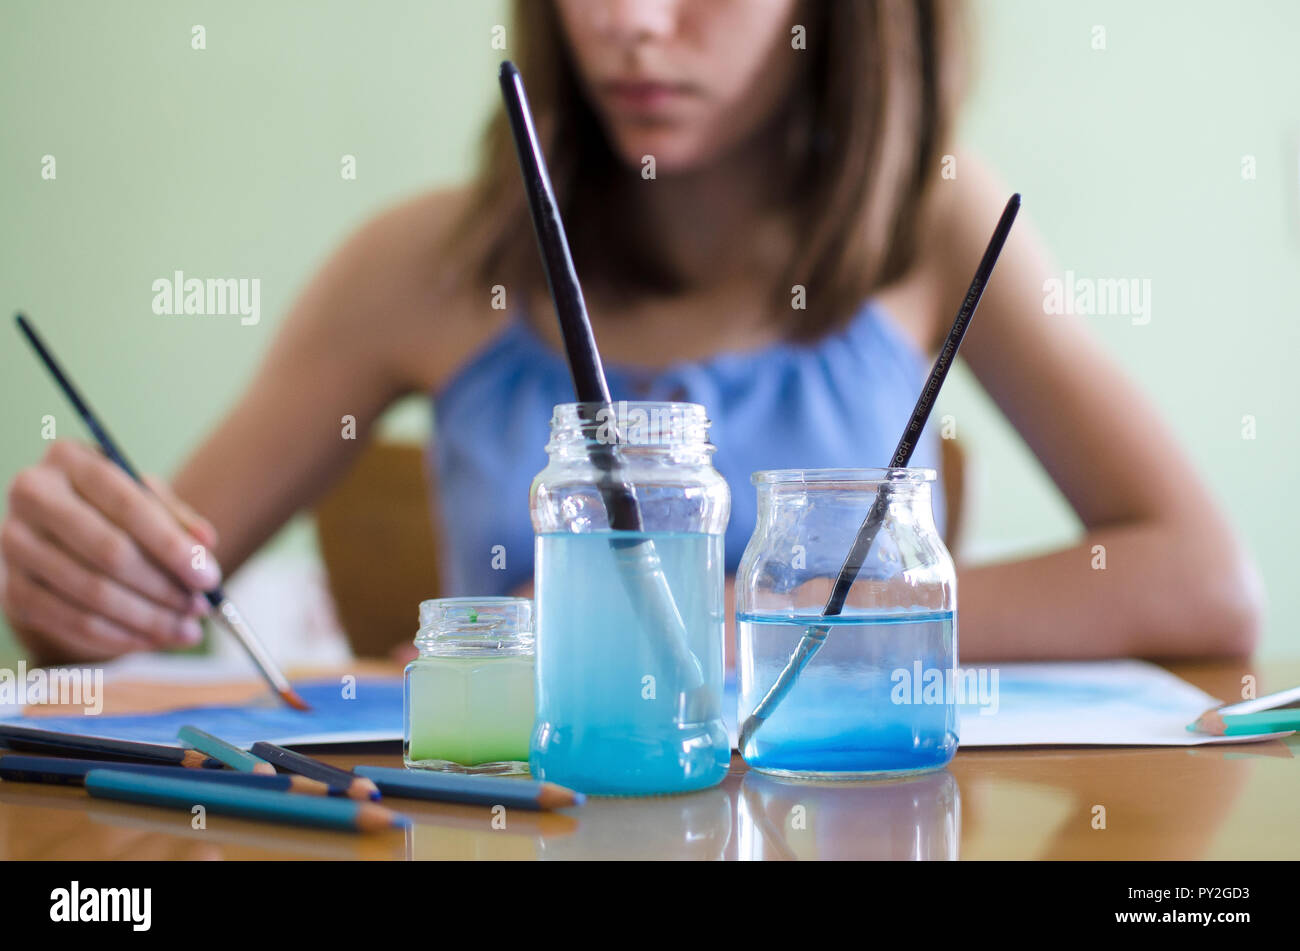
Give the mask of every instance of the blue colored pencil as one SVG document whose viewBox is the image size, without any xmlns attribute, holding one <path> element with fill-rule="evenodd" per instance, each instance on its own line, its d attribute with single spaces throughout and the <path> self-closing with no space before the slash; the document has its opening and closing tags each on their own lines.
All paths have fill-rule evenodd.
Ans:
<svg viewBox="0 0 1300 951">
<path fill-rule="evenodd" d="M 167 778 L 106 769 L 87 772 L 84 782 L 86 790 L 93 797 L 190 811 L 196 805 L 201 805 L 210 813 L 260 820 L 340 830 L 372 832 L 409 826 L 409 820 L 381 806 L 344 798 L 296 796 L 283 793 L 216 784 L 199 780 Z"/>
<path fill-rule="evenodd" d="M 85 776 L 89 771 L 110 769 L 115 771 L 241 786 L 258 789 L 322 796 L 333 794 L 342 795 L 342 791 L 333 789 L 324 783 L 301 776 L 284 774 L 265 775 L 227 770 L 203 770 L 181 771 L 178 766 L 131 763 L 107 763 L 98 760 L 9 754 L 0 759 L 0 779 L 8 781 L 68 785 L 83 785 Z"/>
<path fill-rule="evenodd" d="M 586 800 L 583 794 L 554 783 L 485 776 L 434 772 L 412 771 L 396 768 L 361 765 L 354 768 L 357 774 L 373 780 L 385 796 L 487 805 L 498 805 L 533 810 L 552 810 L 581 805 Z"/>
<path fill-rule="evenodd" d="M 272 764 L 217 737 L 195 727 L 187 725 L 181 727 L 178 733 L 179 740 L 188 746 L 222 762 L 231 768 L 243 772 L 271 775 L 276 775 L 276 770 Z"/>
</svg>

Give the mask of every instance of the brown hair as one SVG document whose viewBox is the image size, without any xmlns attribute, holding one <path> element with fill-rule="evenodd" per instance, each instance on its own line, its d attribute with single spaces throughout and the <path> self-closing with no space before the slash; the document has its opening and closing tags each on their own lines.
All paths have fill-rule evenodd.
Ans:
<svg viewBox="0 0 1300 951">
<path fill-rule="evenodd" d="M 782 117 L 790 126 L 792 147 L 783 194 L 794 229 L 793 254 L 772 288 L 773 314 L 790 313 L 786 335 L 793 339 L 813 339 L 843 324 L 874 291 L 905 275 L 915 260 L 919 233 L 966 75 L 957 44 L 965 11 L 961 0 L 805 0 L 799 21 L 806 27 L 806 65 Z M 523 75 L 579 273 L 640 294 L 681 290 L 682 284 L 637 243 L 637 227 L 617 201 L 618 190 L 640 180 L 639 169 L 626 168 L 614 153 L 580 87 L 552 2 L 514 0 L 513 53 Z M 545 286 L 505 112 L 499 110 L 487 129 L 482 167 L 453 240 L 474 278 L 529 293 Z M 806 287 L 806 309 L 791 309 L 792 287 Z"/>
</svg>

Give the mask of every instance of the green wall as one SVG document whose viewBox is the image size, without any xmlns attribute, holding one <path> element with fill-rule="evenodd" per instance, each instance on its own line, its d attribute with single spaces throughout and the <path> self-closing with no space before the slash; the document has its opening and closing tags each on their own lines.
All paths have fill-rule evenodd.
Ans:
<svg viewBox="0 0 1300 951">
<path fill-rule="evenodd" d="M 501 2 L 90 2 L 11 2 L 0 6 L 0 203 L 7 226 L 0 240 L 0 312 L 21 308 L 32 315 L 143 468 L 166 473 L 176 466 L 244 385 L 285 310 L 329 249 L 378 208 L 417 190 L 463 178 L 471 167 L 479 128 L 496 95 L 491 29 L 503 17 Z M 1053 3 L 1001 0 L 979 3 L 981 72 L 962 134 L 1019 191 L 1061 265 L 1082 276 L 1147 278 L 1152 282 L 1153 317 L 1145 327 L 1115 317 L 1091 319 L 1098 335 L 1165 411 L 1250 542 L 1263 569 L 1272 601 L 1265 654 L 1300 652 L 1287 620 L 1300 610 L 1300 591 L 1288 574 L 1294 522 L 1284 490 L 1297 482 L 1300 455 L 1290 422 L 1288 358 L 1298 338 L 1300 202 L 1296 195 L 1300 6 L 1288 3 Z M 1052 545 L 1076 530 L 1070 514 L 1022 446 L 963 373 L 950 386 L 941 411 L 953 414 L 979 468 L 973 550 L 992 553 Z M 0 483 L 41 455 L 41 416 L 53 413 L 62 436 L 82 430 L 10 329 L 0 329 L 4 410 L 0 418 Z M 179 268 L 191 275 L 260 278 L 262 320 L 254 327 L 232 318 L 167 318 L 153 315 L 151 283 Z M 407 404 L 389 419 L 394 431 L 415 435 L 428 424 L 421 407 Z M 308 549 L 312 535 L 300 523 L 276 543 Z M 1257 417 L 1257 439 L 1241 439 L 1242 415 Z M 1241 179 L 1244 154 L 1256 156 L 1257 179 Z M 356 156 L 356 180 L 340 176 L 342 156 Z M 190 48 L 195 24 L 206 27 L 206 50 Z M 1096 25 L 1106 27 L 1106 50 L 1091 49 Z M 57 178 L 42 180 L 45 155 L 54 155 Z M 0 630 L 0 663 L 15 650 Z"/>
</svg>

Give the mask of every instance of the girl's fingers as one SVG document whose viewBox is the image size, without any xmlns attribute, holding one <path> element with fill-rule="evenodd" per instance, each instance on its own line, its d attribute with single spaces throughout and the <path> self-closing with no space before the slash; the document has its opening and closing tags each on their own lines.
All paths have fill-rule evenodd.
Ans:
<svg viewBox="0 0 1300 951">
<path fill-rule="evenodd" d="M 143 480 L 147 486 L 186 530 L 210 550 L 216 546 L 218 537 L 215 527 L 208 520 L 197 513 L 186 503 L 175 495 L 167 482 L 151 475 L 144 475 Z"/>
<path fill-rule="evenodd" d="M 197 620 L 189 614 L 191 607 L 190 598 L 178 589 L 171 606 L 164 607 L 121 585 L 107 576 L 93 572 L 21 522 L 10 520 L 0 534 L 0 545 L 9 564 L 22 566 L 24 572 L 53 594 L 71 602 L 74 607 L 103 617 L 134 635 L 143 637 L 154 647 L 190 646 L 201 640 L 202 632 Z"/>
<path fill-rule="evenodd" d="M 221 580 L 220 571 L 211 553 L 178 525 L 163 504 L 107 459 L 83 447 L 78 447 L 83 451 L 69 458 L 66 470 L 75 491 L 123 532 L 156 563 L 193 590 L 204 591 L 217 587 Z"/>
<path fill-rule="evenodd" d="M 39 639 L 55 647 L 60 654 L 87 659 L 103 659 L 134 651 L 151 649 L 152 645 L 143 638 L 137 637 L 108 619 L 80 609 L 54 595 L 22 572 L 15 571 L 6 578 L 6 608 L 15 626 L 40 633 Z"/>
<path fill-rule="evenodd" d="M 10 495 L 10 520 L 26 522 L 35 533 L 51 540 L 82 564 L 161 604 L 183 610 L 181 600 L 189 604 L 191 592 L 146 557 L 128 535 L 77 494 L 59 472 L 26 470 L 15 479 Z"/>
</svg>

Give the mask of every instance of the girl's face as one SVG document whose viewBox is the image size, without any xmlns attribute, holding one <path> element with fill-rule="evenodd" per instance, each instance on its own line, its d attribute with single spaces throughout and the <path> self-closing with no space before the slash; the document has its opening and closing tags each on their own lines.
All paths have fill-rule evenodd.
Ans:
<svg viewBox="0 0 1300 951">
<path fill-rule="evenodd" d="M 561 22 L 581 81 L 615 149 L 627 164 L 641 167 L 646 156 L 653 156 L 657 173 L 690 170 L 716 159 L 757 131 L 783 101 L 806 51 L 791 46 L 797 0 L 556 0 Z"/>
</svg>

